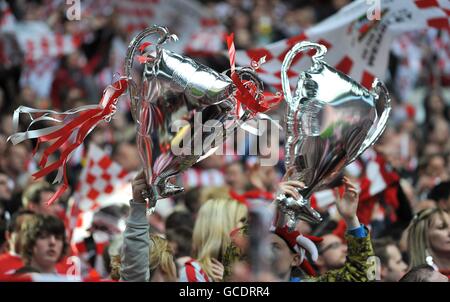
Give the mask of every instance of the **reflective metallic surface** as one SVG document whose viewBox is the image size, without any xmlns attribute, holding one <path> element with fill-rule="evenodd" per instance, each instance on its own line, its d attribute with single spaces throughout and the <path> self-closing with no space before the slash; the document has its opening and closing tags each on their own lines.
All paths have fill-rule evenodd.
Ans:
<svg viewBox="0 0 450 302">
<path fill-rule="evenodd" d="M 238 117 L 236 113 L 236 88 L 232 81 L 227 75 L 219 73 L 206 66 L 202 65 L 187 57 L 169 51 L 162 48 L 163 43 L 176 40 L 176 36 L 170 34 L 165 27 L 154 26 L 145 30 L 135 37 L 129 46 L 126 64 L 126 75 L 130 80 L 129 91 L 132 104 L 132 113 L 137 125 L 137 140 L 139 151 L 150 188 L 149 192 L 144 192 L 144 196 L 149 199 L 150 207 L 154 208 L 157 200 L 171 196 L 184 190 L 169 182 L 170 178 L 185 170 L 210 153 L 223 142 L 222 138 L 236 129 L 240 122 L 244 122 L 252 117 L 253 113 L 248 110 L 242 110 Z M 160 37 L 156 45 L 156 52 L 150 56 L 144 67 L 141 83 L 137 85 L 131 78 L 131 73 L 134 56 L 142 41 L 147 37 L 158 33 Z M 240 69 L 236 72 L 240 77 L 252 82 L 262 94 L 262 84 L 251 69 Z M 204 131 L 198 125 L 216 129 L 222 129 L 222 131 Z M 181 154 L 173 151 L 180 145 L 187 151 Z"/>
<path fill-rule="evenodd" d="M 290 178 L 292 180 L 299 180 L 305 183 L 305 188 L 300 191 L 303 200 L 295 200 L 281 195 L 277 197 L 279 213 L 278 225 L 286 223 L 292 229 L 299 219 L 317 223 L 321 221 L 320 214 L 310 207 L 309 200 L 313 192 L 324 188 L 334 180 L 345 166 L 352 162 L 377 140 L 385 129 L 391 108 L 389 95 L 385 85 L 376 79 L 370 91 L 365 88 L 346 75 L 330 66 L 321 59 L 326 52 L 325 46 L 319 44 L 307 42 L 302 42 L 297 44 L 289 51 L 284 60 L 281 73 L 284 96 L 287 103 L 286 122 L 286 156 L 285 161 L 286 169 L 293 168 L 294 172 Z M 313 63 L 310 70 L 303 72 L 300 76 L 294 96 L 292 96 L 287 74 L 294 57 L 301 52 L 313 48 L 317 52 L 312 58 Z"/>
</svg>

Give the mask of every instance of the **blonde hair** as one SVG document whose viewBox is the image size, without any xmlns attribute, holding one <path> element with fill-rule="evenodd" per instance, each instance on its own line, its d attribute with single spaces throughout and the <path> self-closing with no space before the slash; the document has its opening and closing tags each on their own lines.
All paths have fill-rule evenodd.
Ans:
<svg viewBox="0 0 450 302">
<path fill-rule="evenodd" d="M 413 267 L 427 263 L 426 259 L 428 255 L 427 250 L 429 247 L 429 241 L 428 236 L 430 227 L 434 217 L 437 215 L 443 216 L 447 212 L 442 209 L 438 208 L 429 208 L 423 210 L 416 214 L 408 228 L 407 242 L 408 250 L 410 258 L 410 266 Z"/>
<path fill-rule="evenodd" d="M 212 277 L 212 257 L 222 262 L 222 258 L 231 241 L 229 233 L 241 222 L 247 217 L 247 208 L 242 204 L 232 199 L 224 199 L 211 199 L 204 203 L 200 208 L 193 232 L 193 255 L 197 260 L 202 268 L 208 276 Z"/>
<path fill-rule="evenodd" d="M 172 251 L 166 238 L 164 238 L 156 234 L 150 234 L 149 259 L 149 265 L 150 275 L 151 277 L 156 269 L 160 269 L 166 281 L 174 282 L 177 281 L 177 270 Z M 110 275 L 111 279 L 116 280 L 120 280 L 120 271 L 121 259 L 120 255 L 111 256 L 111 271 Z"/>
<path fill-rule="evenodd" d="M 159 268 L 165 277 L 165 281 L 170 281 L 174 282 L 177 281 L 177 272 L 175 263 L 172 251 L 169 245 L 168 240 L 156 234 L 151 234 L 150 237 L 151 242 L 151 246 L 149 252 L 150 274 Z"/>
</svg>

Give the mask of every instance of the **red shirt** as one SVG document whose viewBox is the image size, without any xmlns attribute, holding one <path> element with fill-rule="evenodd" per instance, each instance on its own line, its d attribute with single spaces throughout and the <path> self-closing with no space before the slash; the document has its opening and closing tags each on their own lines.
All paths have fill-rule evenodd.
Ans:
<svg viewBox="0 0 450 302">
<path fill-rule="evenodd" d="M 3 275 L 9 275 L 14 274 L 15 271 L 20 268 L 24 266 L 24 264 L 20 256 L 14 255 L 8 252 L 7 252 L 0 255 L 0 276 Z"/>
<path fill-rule="evenodd" d="M 439 269 L 440 273 L 441 273 L 446 276 L 450 279 L 450 270 L 442 270 L 444 269 L 440 270 Z"/>
<path fill-rule="evenodd" d="M 0 254 L 0 276 L 5 275 L 10 275 L 14 274 L 16 270 L 25 266 L 20 256 L 14 255 L 8 252 Z M 65 257 L 58 263 L 57 263 L 55 267 L 57 272 L 64 275 L 70 273 L 69 269 L 73 266 L 67 261 L 67 257 Z"/>
</svg>

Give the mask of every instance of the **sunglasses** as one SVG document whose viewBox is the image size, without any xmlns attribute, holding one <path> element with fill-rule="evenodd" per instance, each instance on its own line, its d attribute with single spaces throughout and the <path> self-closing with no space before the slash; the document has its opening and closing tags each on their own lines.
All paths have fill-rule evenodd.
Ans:
<svg viewBox="0 0 450 302">
<path fill-rule="evenodd" d="M 343 245 L 344 245 L 343 243 L 339 242 L 335 242 L 333 243 L 332 243 L 320 249 L 319 250 L 319 254 L 322 254 L 331 249 L 335 249 L 339 248 Z"/>
</svg>

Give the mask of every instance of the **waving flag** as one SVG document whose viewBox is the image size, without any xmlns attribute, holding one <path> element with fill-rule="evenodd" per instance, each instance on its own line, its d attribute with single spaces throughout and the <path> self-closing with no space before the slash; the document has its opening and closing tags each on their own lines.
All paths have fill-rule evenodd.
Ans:
<svg viewBox="0 0 450 302">
<path fill-rule="evenodd" d="M 177 34 L 179 40 L 175 43 L 169 43 L 164 47 L 179 53 L 188 53 L 201 54 L 216 53 L 223 50 L 223 37 L 225 32 L 225 28 L 216 19 L 212 18 L 202 5 L 196 1 L 174 0 L 152 0 L 148 1 L 138 0 L 116 1 L 116 12 L 119 17 L 119 21 L 122 27 L 126 29 L 129 34 L 134 34 L 153 24 L 156 24 L 168 27 L 171 33 Z"/>
<path fill-rule="evenodd" d="M 48 24 L 42 21 L 32 21 L 20 22 L 16 20 L 7 2 L 0 0 L 0 33 L 12 33 L 16 38 L 22 50 L 25 54 L 25 58 L 28 63 L 35 62 L 45 58 L 60 56 L 71 53 L 77 49 L 81 43 L 80 38 L 72 35 L 65 35 L 52 31 Z"/>
<path fill-rule="evenodd" d="M 387 219 L 391 222 L 397 221 L 396 213 L 399 207 L 398 191 L 400 178 L 398 174 L 384 158 L 381 154 L 370 149 L 363 155 L 364 159 L 353 163 L 346 168 L 347 173 L 357 178 L 355 182 L 359 192 L 359 203 L 357 215 L 361 223 L 369 226 L 375 213 L 383 219 Z M 333 217 L 337 211 L 335 203 L 337 198 L 333 189 L 327 189 L 313 193 L 310 204 L 321 212 L 328 212 Z M 343 237 L 345 232 L 346 226 L 342 219 L 338 223 L 338 225 L 333 234 Z M 339 193 L 342 194 L 345 188 L 339 186 Z"/>
<path fill-rule="evenodd" d="M 77 242 L 83 239 L 92 222 L 93 214 L 102 208 L 113 205 L 120 205 L 127 204 L 132 194 L 130 182 L 133 176 L 122 168 L 118 163 L 112 161 L 108 154 L 97 146 L 91 143 L 88 151 L 86 161 L 78 182 L 73 201 L 69 214 L 72 233 L 72 242 Z"/>
<path fill-rule="evenodd" d="M 236 52 L 236 60 L 238 64 L 247 66 L 253 61 L 258 62 L 264 55 L 266 62 L 257 70 L 261 79 L 277 89 L 281 89 L 280 72 L 282 62 L 286 54 L 296 43 L 307 40 L 325 45 L 328 49 L 325 59 L 329 64 L 352 77 L 366 87 L 370 88 L 375 76 L 384 80 L 387 67 L 389 51 L 393 40 L 397 35 L 409 31 L 430 28 L 449 30 L 450 6 L 450 1 L 446 0 L 386 0 L 380 1 L 379 14 L 379 20 L 368 18 L 368 11 L 374 8 L 364 0 L 360 0 L 347 5 L 334 15 L 314 26 L 297 36 L 270 44 L 265 47 Z M 306 53 L 297 55 L 288 74 L 292 87 L 294 87 L 301 71 L 309 69 L 312 61 Z"/>
</svg>

